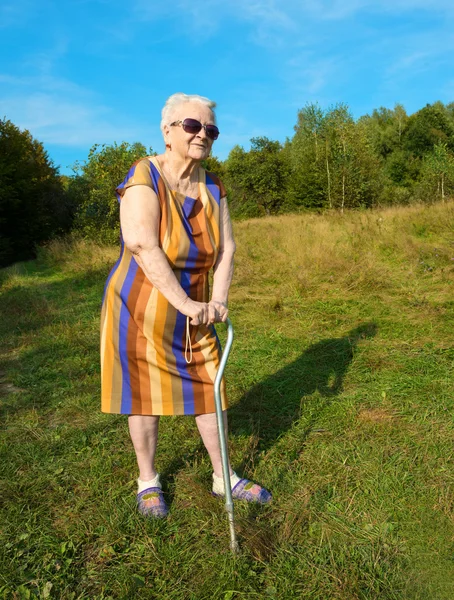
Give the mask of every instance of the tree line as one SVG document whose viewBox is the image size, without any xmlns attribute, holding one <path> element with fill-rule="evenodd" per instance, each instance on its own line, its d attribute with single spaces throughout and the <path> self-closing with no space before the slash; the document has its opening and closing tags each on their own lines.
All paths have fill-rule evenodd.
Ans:
<svg viewBox="0 0 454 600">
<path fill-rule="evenodd" d="M 435 102 L 410 115 L 400 103 L 391 109 L 381 107 L 355 121 L 346 103 L 324 109 L 316 103 L 308 104 L 298 112 L 293 136 L 282 143 L 263 137 L 252 138 L 249 151 L 235 145 L 224 162 L 212 156 L 203 165 L 221 177 L 227 189 L 231 213 L 234 218 L 245 218 L 305 210 L 350 209 L 418 202 L 444 201 L 454 194 L 454 103 Z M 117 242 L 119 233 L 118 206 L 114 191 L 134 161 L 154 152 L 140 143 L 129 144 L 95 145 L 84 162 L 74 164 L 72 176 L 61 176 L 41 144 L 27 131 L 23 131 L 6 119 L 0 120 L 0 266 L 33 257 L 35 245 L 56 236 L 72 231 L 103 242 Z"/>
</svg>

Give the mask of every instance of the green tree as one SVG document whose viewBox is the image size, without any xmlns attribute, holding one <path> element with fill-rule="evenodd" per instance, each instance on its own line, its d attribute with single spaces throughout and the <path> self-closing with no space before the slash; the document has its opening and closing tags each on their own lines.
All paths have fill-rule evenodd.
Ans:
<svg viewBox="0 0 454 600">
<path fill-rule="evenodd" d="M 432 152 L 434 145 L 439 143 L 446 144 L 449 150 L 454 151 L 454 124 L 450 118 L 449 112 L 441 102 L 437 102 L 432 105 L 427 105 L 410 117 L 403 133 L 403 147 L 413 156 L 421 158 L 428 152 Z"/>
<path fill-rule="evenodd" d="M 223 181 L 225 175 L 225 171 L 224 164 L 215 156 L 210 156 L 202 162 L 202 165 L 205 170 L 213 173 L 218 176 Z"/>
<path fill-rule="evenodd" d="M 372 147 L 376 154 L 385 159 L 394 152 L 402 148 L 402 140 L 404 130 L 408 121 L 408 116 L 404 107 L 400 104 L 396 104 L 393 110 L 383 107 L 374 110 L 371 115 L 366 115 L 360 118 L 358 123 L 363 126 L 366 134 Z"/>
<path fill-rule="evenodd" d="M 288 188 L 288 193 L 285 204 L 288 209 L 304 207 L 305 208 L 320 208 L 326 205 L 330 174 L 326 164 L 327 141 L 324 134 L 325 120 L 325 113 L 317 103 L 308 104 L 298 112 L 293 140 L 287 142 L 284 148 L 289 157 L 290 173 Z"/>
<path fill-rule="evenodd" d="M 251 138 L 251 148 L 249 152 L 238 146 L 234 147 L 230 153 L 225 163 L 225 173 L 226 185 L 229 192 L 230 207 L 234 216 L 241 217 L 249 217 L 267 214 L 275 214 L 280 211 L 285 196 L 289 170 L 285 154 L 279 142 L 270 140 L 266 137 Z"/>
<path fill-rule="evenodd" d="M 286 150 L 290 156 L 291 174 L 289 185 L 289 200 L 295 207 L 316 208 L 338 208 L 342 211 L 348 207 L 371 206 L 377 198 L 380 192 L 381 179 L 379 175 L 381 166 L 379 158 L 375 155 L 368 139 L 365 125 L 355 123 L 347 105 L 339 104 L 325 111 L 316 104 L 309 104 L 298 112 L 298 120 L 296 125 L 294 138 L 286 144 Z"/>
<path fill-rule="evenodd" d="M 5 118 L 0 120 L 0 267 L 16 261 L 32 258 L 35 254 L 36 245 L 70 229 L 72 215 L 64 194 L 63 186 L 56 168 L 50 159 L 41 142 L 33 138 L 29 131 L 20 129 L 10 121 Z"/>
<path fill-rule="evenodd" d="M 440 142 L 434 146 L 432 152 L 426 154 L 422 165 L 419 192 L 422 199 L 431 201 L 435 199 L 445 202 L 446 198 L 454 193 L 454 154 L 448 150 L 447 144 Z"/>
<path fill-rule="evenodd" d="M 105 145 L 95 145 L 91 148 L 87 160 L 81 164 L 77 163 L 73 168 L 75 174 L 68 188 L 68 193 L 73 204 L 77 206 L 77 212 L 75 222 L 75 228 L 85 236 L 102 242 L 111 243 L 117 242 L 119 238 L 119 207 L 115 192 L 116 187 L 122 182 L 132 164 L 137 160 L 153 153 L 151 148 L 147 151 L 144 145 L 140 143 L 129 144 L 123 141 L 121 144 Z"/>
<path fill-rule="evenodd" d="M 370 207 L 377 201 L 380 187 L 380 160 L 376 157 L 368 140 L 364 127 L 360 124 L 355 123 L 347 105 L 339 103 L 326 112 L 322 131 L 326 142 L 326 151 L 325 158 L 327 173 L 327 196 L 329 208 L 338 208 L 342 213 L 345 208 Z"/>
</svg>

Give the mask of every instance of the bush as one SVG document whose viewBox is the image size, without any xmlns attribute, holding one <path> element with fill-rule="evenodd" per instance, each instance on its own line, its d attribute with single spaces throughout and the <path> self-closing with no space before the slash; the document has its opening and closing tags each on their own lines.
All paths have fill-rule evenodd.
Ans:
<svg viewBox="0 0 454 600">
<path fill-rule="evenodd" d="M 77 163 L 74 167 L 75 174 L 68 186 L 68 194 L 77 208 L 75 227 L 84 237 L 106 243 L 116 243 L 119 238 L 119 207 L 115 192 L 116 187 L 122 182 L 132 164 L 137 160 L 153 153 L 151 147 L 147 153 L 146 146 L 140 143 L 129 144 L 124 142 L 119 145 L 96 145 L 91 148 L 86 162 L 81 165 Z"/>
<path fill-rule="evenodd" d="M 71 224 L 71 213 L 65 199 L 63 187 L 58 171 L 49 158 L 42 144 L 33 138 L 27 130 L 21 130 L 10 121 L 0 119 L 0 266 L 6 266 L 16 261 L 34 258 L 36 245 L 68 230 Z"/>
</svg>

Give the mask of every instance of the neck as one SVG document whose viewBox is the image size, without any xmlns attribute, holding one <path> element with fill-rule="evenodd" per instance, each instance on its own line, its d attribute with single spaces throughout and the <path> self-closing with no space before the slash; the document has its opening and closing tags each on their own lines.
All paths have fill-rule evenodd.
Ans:
<svg viewBox="0 0 454 600">
<path fill-rule="evenodd" d="M 167 149 L 165 153 L 162 155 L 164 167 L 172 177 L 178 180 L 191 179 L 197 179 L 198 171 L 200 162 L 188 157 L 182 157 L 173 153 Z"/>
</svg>

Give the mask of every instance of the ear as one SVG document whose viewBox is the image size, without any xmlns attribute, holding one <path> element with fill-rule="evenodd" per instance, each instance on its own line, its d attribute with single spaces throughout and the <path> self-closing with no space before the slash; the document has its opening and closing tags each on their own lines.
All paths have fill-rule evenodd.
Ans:
<svg viewBox="0 0 454 600">
<path fill-rule="evenodd" d="M 171 129 L 169 125 L 164 125 L 163 132 L 165 144 L 166 146 L 170 145 L 170 131 Z"/>
</svg>

